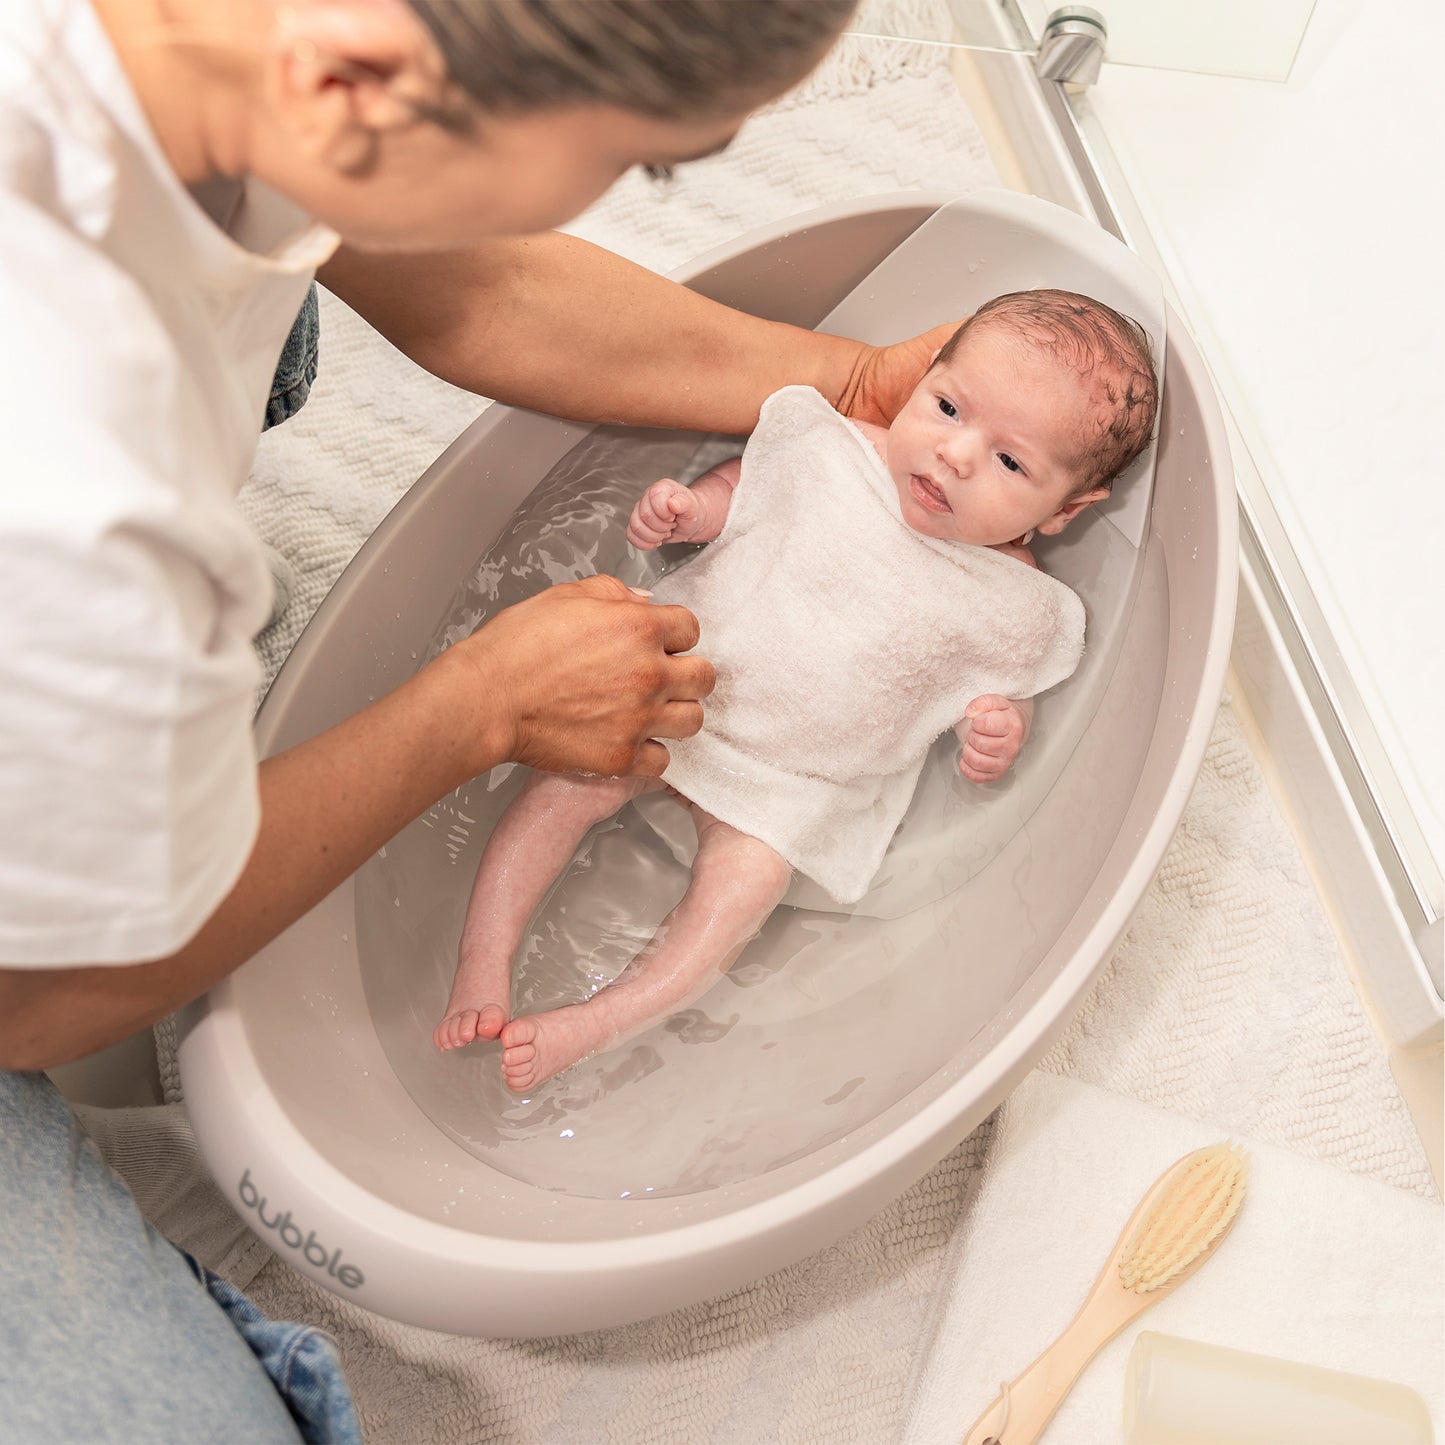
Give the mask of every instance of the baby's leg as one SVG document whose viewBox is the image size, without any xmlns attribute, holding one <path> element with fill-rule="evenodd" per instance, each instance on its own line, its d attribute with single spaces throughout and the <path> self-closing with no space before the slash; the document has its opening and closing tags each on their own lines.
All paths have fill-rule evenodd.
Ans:
<svg viewBox="0 0 1445 1445">
<path fill-rule="evenodd" d="M 501 1032 L 503 1078 L 511 1090 L 524 1092 L 589 1054 L 612 1047 L 688 1004 L 713 984 L 733 963 L 785 894 L 792 876 L 788 864 L 774 849 L 693 807 L 699 842 L 689 889 L 650 942 L 614 982 L 583 1003 L 512 1020 Z"/>
<path fill-rule="evenodd" d="M 498 1036 L 509 1015 L 511 961 L 526 926 L 550 886 L 564 870 L 587 831 L 641 793 L 663 786 L 657 780 L 583 777 L 534 772 L 502 816 L 486 844 L 473 887 L 460 940 L 457 970 L 444 1017 L 434 1031 L 434 1046 L 444 1051 Z"/>
</svg>

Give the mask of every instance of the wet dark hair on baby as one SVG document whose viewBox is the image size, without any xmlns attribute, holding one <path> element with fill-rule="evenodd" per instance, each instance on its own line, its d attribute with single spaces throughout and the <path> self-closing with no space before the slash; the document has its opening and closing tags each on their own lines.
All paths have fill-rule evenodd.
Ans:
<svg viewBox="0 0 1445 1445">
<path fill-rule="evenodd" d="M 1103 408 L 1096 435 L 1088 439 L 1077 462 L 1084 474 L 1078 492 L 1111 486 L 1114 479 L 1144 451 L 1152 436 L 1158 408 L 1158 388 L 1148 336 L 1137 322 L 1093 298 L 1062 290 L 1043 288 L 1001 295 L 983 304 L 957 329 L 937 355 L 935 366 L 950 361 L 965 336 L 976 327 L 999 323 L 1096 381 Z"/>
</svg>

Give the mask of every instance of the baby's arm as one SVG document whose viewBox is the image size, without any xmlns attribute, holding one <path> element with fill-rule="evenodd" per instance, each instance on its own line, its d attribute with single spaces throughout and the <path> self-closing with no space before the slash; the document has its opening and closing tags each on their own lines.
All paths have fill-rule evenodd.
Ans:
<svg viewBox="0 0 1445 1445">
<path fill-rule="evenodd" d="M 993 781 L 1003 776 L 1016 758 L 1031 730 L 1034 708 L 1032 699 L 1011 700 L 1000 695 L 988 694 L 975 699 L 966 708 L 964 717 L 954 727 L 961 746 L 959 769 L 964 777 L 979 783 Z M 1027 545 L 1034 535 L 1030 532 L 1010 542 L 995 545 L 994 549 L 1037 569 L 1038 564 Z"/>
<path fill-rule="evenodd" d="M 723 529 L 740 473 L 741 457 L 722 462 L 687 487 L 671 479 L 663 479 L 650 486 L 634 508 L 627 529 L 627 539 L 636 547 L 647 551 L 667 542 L 708 542 L 714 540 Z"/>
<path fill-rule="evenodd" d="M 1003 776 L 1014 761 L 1031 730 L 1034 706 L 1032 699 L 1011 700 L 1000 695 L 987 694 L 973 700 L 966 708 L 964 718 L 954 726 L 961 745 L 959 768 L 963 776 L 976 783 L 993 781 Z"/>
</svg>

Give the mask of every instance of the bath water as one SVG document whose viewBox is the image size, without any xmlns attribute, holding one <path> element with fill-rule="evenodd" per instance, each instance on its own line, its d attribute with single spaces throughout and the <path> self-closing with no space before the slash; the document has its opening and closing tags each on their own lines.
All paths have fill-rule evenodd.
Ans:
<svg viewBox="0 0 1445 1445">
<path fill-rule="evenodd" d="M 486 836 L 521 782 L 520 768 L 501 768 L 462 787 L 410 826 L 357 874 L 357 930 L 363 982 L 382 1045 L 401 1083 L 442 1132 L 493 1168 L 541 1188 L 595 1197 L 662 1198 L 750 1179 L 843 1137 L 902 1099 L 1000 1010 L 1041 954 L 1047 936 L 1031 926 L 1027 817 L 1050 780 L 1028 782 L 1033 753 L 1051 776 L 1063 764 L 1046 765 L 1047 710 L 1043 706 L 1030 748 L 1008 781 L 980 791 L 958 778 L 952 734 L 936 747 L 874 890 L 852 909 L 839 909 L 816 885 L 800 880 L 732 970 L 691 1007 L 519 1097 L 502 1085 L 495 1041 L 439 1054 L 430 1041 L 448 996 L 467 901 Z M 637 496 L 660 476 L 689 480 L 739 448 L 736 440 L 602 430 L 592 433 L 543 480 L 480 559 L 437 629 L 430 655 L 469 635 L 497 611 L 550 584 L 604 572 L 643 588 L 695 550 L 681 546 L 641 555 L 626 544 L 624 526 Z M 666 795 L 651 795 L 594 830 L 532 921 L 513 962 L 513 1015 L 580 1001 L 608 984 L 643 946 L 686 888 L 692 829 L 684 809 Z M 1017 894 L 1005 942 L 977 933 L 957 899 L 962 887 Z"/>
</svg>

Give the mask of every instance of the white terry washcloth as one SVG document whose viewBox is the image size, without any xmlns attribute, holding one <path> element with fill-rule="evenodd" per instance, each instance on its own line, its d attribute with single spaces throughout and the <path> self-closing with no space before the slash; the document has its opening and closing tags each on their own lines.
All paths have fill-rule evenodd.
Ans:
<svg viewBox="0 0 1445 1445">
<path fill-rule="evenodd" d="M 1196 1274 L 1141 1315 L 1092 1360 L 1041 1437 L 1041 1445 L 1114 1445 L 1121 1440 L 1125 1367 L 1136 1336 L 1146 1330 L 1408 1385 L 1425 1398 L 1438 1439 L 1441 1425 L 1442 1211 L 1440 1204 L 1272 1146 L 1239 1139 L 1251 1158 L 1244 1205 L 1228 1237 Z M 957 1228 L 945 1311 L 913 1391 L 905 1445 L 955 1445 L 988 1404 L 1058 1336 L 1083 1302 L 1133 1211 L 1152 1183 L 1183 1154 L 1225 1140 L 1220 1130 L 1071 1079 L 1034 1072 L 1005 1104 L 982 1176 Z"/>
<path fill-rule="evenodd" d="M 993 549 L 921 536 L 904 522 L 891 476 L 869 441 L 813 388 L 793 385 L 767 399 L 747 446 L 726 525 L 717 539 L 655 586 L 656 601 L 687 605 L 700 619 L 702 653 L 716 665 L 718 678 L 702 734 L 670 743 L 666 782 L 710 813 L 767 843 L 841 902 L 855 902 L 868 888 L 910 800 L 929 747 L 980 694 L 1031 697 L 1070 676 L 1083 650 L 1084 612 L 1078 597 L 1064 584 Z"/>
</svg>

